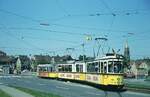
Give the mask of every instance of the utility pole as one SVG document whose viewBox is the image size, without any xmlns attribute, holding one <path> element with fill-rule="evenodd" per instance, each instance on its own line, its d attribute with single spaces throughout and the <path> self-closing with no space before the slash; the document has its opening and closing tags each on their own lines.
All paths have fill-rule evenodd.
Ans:
<svg viewBox="0 0 150 97">
<path fill-rule="evenodd" d="M 83 62 L 85 62 L 85 44 L 84 43 L 82 44 L 81 45 L 83 49 Z"/>
<path fill-rule="evenodd" d="M 67 54 L 71 56 L 71 55 L 75 49 L 73 48 L 66 48 L 66 50 Z"/>
</svg>

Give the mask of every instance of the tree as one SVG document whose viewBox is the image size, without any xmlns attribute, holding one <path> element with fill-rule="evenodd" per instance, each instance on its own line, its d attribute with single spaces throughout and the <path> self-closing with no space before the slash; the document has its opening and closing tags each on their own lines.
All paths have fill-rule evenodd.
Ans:
<svg viewBox="0 0 150 97">
<path fill-rule="evenodd" d="M 83 61 L 83 56 L 85 61 L 86 59 L 86 55 L 79 55 L 79 61 Z"/>
<path fill-rule="evenodd" d="M 16 67 L 17 73 L 21 73 L 21 61 L 19 57 L 18 58 L 16 63 Z"/>
</svg>

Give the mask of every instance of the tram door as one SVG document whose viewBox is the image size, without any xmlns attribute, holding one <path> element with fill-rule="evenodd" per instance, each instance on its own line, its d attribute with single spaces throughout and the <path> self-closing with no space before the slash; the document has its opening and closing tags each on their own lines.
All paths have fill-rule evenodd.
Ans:
<svg viewBox="0 0 150 97">
<path fill-rule="evenodd" d="M 108 62 L 105 60 L 101 60 L 100 63 L 100 67 L 101 79 L 101 83 L 105 84 L 105 80 L 106 80 L 108 76 L 107 77 L 108 69 Z"/>
<path fill-rule="evenodd" d="M 108 64 L 107 63 L 109 62 L 105 61 L 100 61 L 100 73 L 108 73 Z"/>
</svg>

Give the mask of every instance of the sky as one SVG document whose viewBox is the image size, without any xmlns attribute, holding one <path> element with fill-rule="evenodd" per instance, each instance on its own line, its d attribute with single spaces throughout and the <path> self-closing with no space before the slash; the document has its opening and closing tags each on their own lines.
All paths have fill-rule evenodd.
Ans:
<svg viewBox="0 0 150 97">
<path fill-rule="evenodd" d="M 125 42 L 128 42 L 130 49 L 131 58 L 136 59 L 146 57 L 150 57 L 150 44 L 149 46 L 150 40 L 150 0 L 0 0 L 0 49 L 10 55 L 32 55 L 36 54 L 61 55 L 71 54 L 75 58 L 81 54 L 85 54 L 88 56 L 93 56 L 93 51 L 98 52 L 98 47 L 100 44 L 100 49 L 99 53 L 100 55 L 111 52 L 113 48 L 116 52 L 118 51 L 123 55 Z M 95 38 L 104 38 L 108 39 L 107 41 L 100 39 L 96 41 Z M 88 37 L 91 39 L 89 40 L 85 39 Z"/>
</svg>

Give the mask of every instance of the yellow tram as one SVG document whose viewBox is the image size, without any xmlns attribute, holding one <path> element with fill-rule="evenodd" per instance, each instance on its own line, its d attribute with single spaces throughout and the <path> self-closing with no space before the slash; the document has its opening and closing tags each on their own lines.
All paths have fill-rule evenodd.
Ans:
<svg viewBox="0 0 150 97">
<path fill-rule="evenodd" d="M 118 54 L 106 54 L 106 55 L 100 58 L 98 58 L 92 61 L 84 62 L 77 61 L 65 63 L 66 64 L 56 64 L 54 65 L 50 64 L 42 65 L 38 65 L 38 76 L 40 77 L 55 78 L 69 80 L 80 81 L 94 84 L 101 87 L 111 87 L 116 89 L 120 89 L 123 88 L 124 84 L 123 79 L 123 56 Z"/>
</svg>

